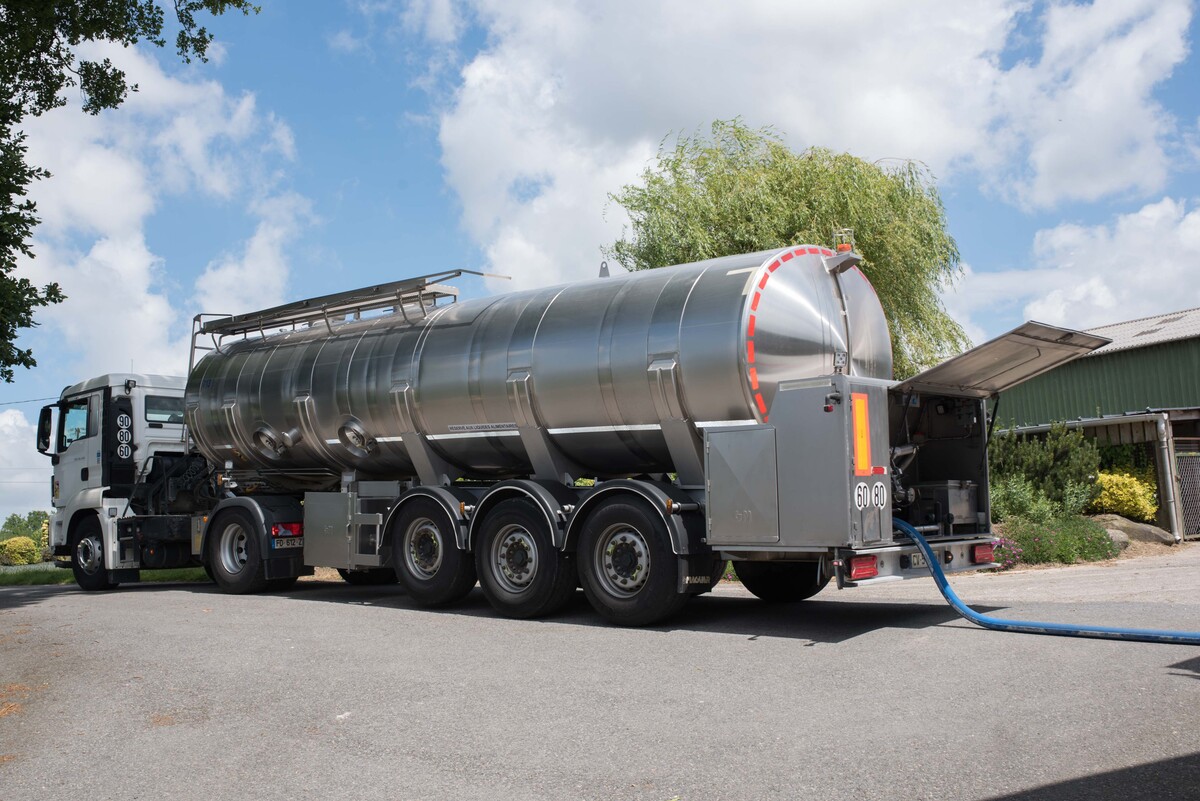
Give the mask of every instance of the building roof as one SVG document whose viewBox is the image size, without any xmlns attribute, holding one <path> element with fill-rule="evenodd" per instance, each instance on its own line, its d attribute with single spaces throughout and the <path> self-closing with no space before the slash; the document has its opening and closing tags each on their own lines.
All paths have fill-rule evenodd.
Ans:
<svg viewBox="0 0 1200 801">
<path fill-rule="evenodd" d="M 1200 308 L 1186 310 L 1162 314 L 1090 329 L 1086 332 L 1113 339 L 1111 343 L 1092 352 L 1089 356 L 1093 356 L 1185 339 L 1200 337 Z"/>
</svg>

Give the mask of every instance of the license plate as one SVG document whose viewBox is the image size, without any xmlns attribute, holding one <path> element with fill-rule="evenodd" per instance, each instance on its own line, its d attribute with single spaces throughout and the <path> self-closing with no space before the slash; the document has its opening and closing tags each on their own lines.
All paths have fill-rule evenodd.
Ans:
<svg viewBox="0 0 1200 801">
<path fill-rule="evenodd" d="M 290 537 L 288 538 L 278 538 L 273 540 L 273 549 L 282 549 L 303 547 L 304 541 L 303 537 Z"/>
<path fill-rule="evenodd" d="M 911 568 L 928 568 L 928 563 L 923 553 L 918 552 L 913 554 L 910 556 Z"/>
</svg>

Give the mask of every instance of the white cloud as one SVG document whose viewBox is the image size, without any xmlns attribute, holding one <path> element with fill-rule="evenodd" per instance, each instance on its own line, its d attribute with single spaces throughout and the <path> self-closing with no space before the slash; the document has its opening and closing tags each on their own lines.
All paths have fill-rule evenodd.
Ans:
<svg viewBox="0 0 1200 801">
<path fill-rule="evenodd" d="M 50 511 L 50 483 L 51 469 L 49 460 L 35 450 L 35 426 L 17 409 L 0 410 L 0 522 L 11 513 L 23 513 L 37 509 Z"/>
<path fill-rule="evenodd" d="M 1165 154 L 1176 124 L 1152 98 L 1155 88 L 1186 55 L 1185 36 L 1192 9 L 1186 0 L 1104 0 L 1085 6 L 1058 4 L 1035 8 L 1022 0 L 928 0 L 917 5 L 875 0 L 840 3 L 702 0 L 608 3 L 477 0 L 456 5 L 413 0 L 400 15 L 410 30 L 419 27 L 432 47 L 431 71 L 453 62 L 449 40 L 469 17 L 485 30 L 487 45 L 464 65 L 439 120 L 447 182 L 462 201 L 465 229 L 487 255 L 490 269 L 515 275 L 523 286 L 593 274 L 600 247 L 619 236 L 624 218 L 619 208 L 605 208 L 606 194 L 635 179 L 665 134 L 703 130 L 712 120 L 742 116 L 750 126 L 773 125 L 797 148 L 819 144 L 870 158 L 919 158 L 941 177 L 978 173 L 997 194 L 1026 207 L 1048 207 L 1062 201 L 1161 191 L 1169 165 Z M 1032 34 L 1035 55 L 1013 64 L 1010 51 Z"/>
<path fill-rule="evenodd" d="M 313 220 L 310 201 L 299 195 L 291 193 L 257 203 L 253 211 L 261 218 L 254 233 L 238 255 L 227 255 L 209 264 L 196 282 L 196 303 L 199 308 L 211 313 L 234 314 L 278 305 L 283 302 L 289 268 L 287 248 L 304 224 Z"/>
<path fill-rule="evenodd" d="M 33 246 L 38 258 L 20 264 L 21 273 L 40 285 L 57 280 L 68 299 L 39 313 L 42 340 L 53 338 L 62 355 L 55 364 L 68 384 L 85 376 L 129 369 L 177 374 L 186 370 L 190 319 L 200 300 L 226 304 L 237 293 L 240 311 L 260 297 L 276 304 L 288 281 L 288 247 L 301 233 L 300 221 L 311 220 L 307 199 L 278 188 L 280 160 L 292 161 L 296 154 L 294 137 L 288 124 L 273 113 L 261 113 L 252 94 L 231 96 L 215 81 L 193 81 L 165 74 L 154 59 L 139 51 L 107 46 L 88 46 L 86 58 L 108 57 L 141 87 L 120 110 L 95 117 L 82 114 L 74 103 L 27 122 L 30 162 L 49 168 L 54 177 L 34 184 L 32 192 L 44 221 L 36 230 Z M 171 196 L 188 195 L 244 205 L 257 226 L 247 242 L 214 242 L 212 252 L 197 256 L 213 258 L 223 250 L 240 255 L 217 258 L 190 288 L 188 274 L 196 265 L 169 265 L 148 247 L 146 233 L 150 216 Z M 168 290 L 183 287 L 183 292 L 174 306 Z M 38 353 L 44 370 L 50 354 Z"/>
<path fill-rule="evenodd" d="M 1080 329 L 1200 306 L 1200 283 L 1195 279 L 1200 259 L 1200 206 L 1167 197 L 1135 212 L 1116 217 L 1110 224 L 1094 226 L 1065 224 L 1038 232 L 1034 241 L 1031 268 L 972 274 L 954 291 L 944 296 L 948 309 L 974 332 L 998 333 L 993 321 L 1004 313 L 1019 310 L 1021 318 Z"/>
</svg>

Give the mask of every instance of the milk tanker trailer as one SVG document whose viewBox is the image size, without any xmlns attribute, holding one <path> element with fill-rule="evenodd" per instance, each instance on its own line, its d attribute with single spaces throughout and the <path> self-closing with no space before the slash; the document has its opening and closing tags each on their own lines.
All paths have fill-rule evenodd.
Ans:
<svg viewBox="0 0 1200 801">
<path fill-rule="evenodd" d="M 307 300 L 250 314 L 196 320 L 188 379 L 111 373 L 70 387 L 39 419 L 39 448 L 55 461 L 51 539 L 55 554 L 69 557 L 80 587 L 94 591 L 137 579 L 141 569 L 202 564 L 222 590 L 238 593 L 284 588 L 317 566 L 337 568 L 350 584 L 399 582 L 418 604 L 438 607 L 459 601 L 477 584 L 498 613 L 521 618 L 551 614 L 581 586 L 598 613 L 621 625 L 658 622 L 713 586 L 731 559 L 745 587 L 765 601 L 805 600 L 834 579 L 839 588 L 927 575 L 925 558 L 911 540 L 893 532 L 893 515 L 917 527 L 947 572 L 992 565 L 988 496 L 986 400 L 997 392 L 1104 344 L 1105 340 L 1032 322 L 909 380 L 894 383 L 887 321 L 855 253 L 805 245 L 456 303 L 451 272 Z"/>
</svg>

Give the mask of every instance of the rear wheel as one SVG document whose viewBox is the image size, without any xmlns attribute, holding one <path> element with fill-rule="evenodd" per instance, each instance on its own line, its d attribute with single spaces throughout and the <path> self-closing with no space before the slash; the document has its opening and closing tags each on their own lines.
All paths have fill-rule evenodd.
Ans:
<svg viewBox="0 0 1200 801">
<path fill-rule="evenodd" d="M 829 576 L 820 576 L 820 564 L 816 562 L 755 562 L 737 561 L 735 565 L 735 570 L 744 587 L 760 599 L 772 603 L 790 603 L 804 600 L 814 595 L 827 585 Z"/>
<path fill-rule="evenodd" d="M 435 502 L 422 497 L 407 503 L 392 525 L 392 552 L 396 578 L 411 597 L 422 606 L 433 607 L 451 604 L 462 600 L 476 584 L 475 566 L 470 554 L 457 548 L 454 524 L 445 510 Z"/>
<path fill-rule="evenodd" d="M 75 579 L 80 588 L 86 591 L 100 591 L 116 588 L 117 583 L 109 581 L 104 551 L 102 531 L 98 518 L 90 516 L 79 522 L 72 539 L 72 568 Z"/>
<path fill-rule="evenodd" d="M 573 556 L 554 547 L 550 525 L 545 515 L 531 502 L 521 499 L 512 499 L 501 502 L 488 512 L 475 545 L 476 568 L 484 594 L 495 610 L 508 617 L 525 619 L 549 615 L 561 609 L 575 593 L 577 577 Z"/>
<path fill-rule="evenodd" d="M 337 572 L 346 583 L 356 586 L 375 586 L 393 584 L 397 583 L 398 577 L 394 571 L 386 568 L 375 568 L 360 570 L 348 570 L 339 568 Z"/>
<path fill-rule="evenodd" d="M 678 558 L 672 551 L 668 531 L 660 516 L 643 501 L 617 497 L 604 502 L 587 520 L 581 533 L 578 548 L 580 582 L 592 606 L 605 618 L 621 626 L 640 626 L 659 622 L 678 612 L 687 601 L 688 596 L 678 592 Z"/>
<path fill-rule="evenodd" d="M 261 591 L 269 586 L 264 574 L 261 552 L 261 529 L 249 512 L 240 508 L 231 508 L 220 513 L 211 525 L 207 537 L 208 564 L 211 568 L 213 578 L 222 591 L 235 594 L 243 594 Z"/>
</svg>

